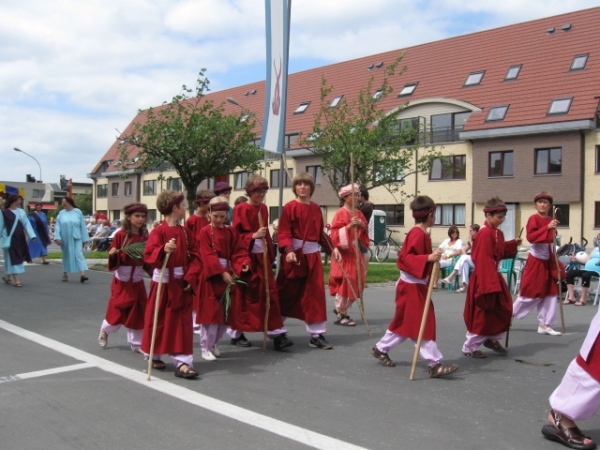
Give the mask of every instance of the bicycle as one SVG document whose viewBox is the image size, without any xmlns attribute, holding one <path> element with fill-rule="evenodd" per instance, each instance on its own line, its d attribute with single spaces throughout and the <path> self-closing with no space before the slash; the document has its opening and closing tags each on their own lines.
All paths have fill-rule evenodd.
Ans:
<svg viewBox="0 0 600 450">
<path fill-rule="evenodd" d="M 402 247 L 402 243 L 399 243 L 392 238 L 392 233 L 397 233 L 399 232 L 386 227 L 388 234 L 387 238 L 379 243 L 375 247 L 375 257 L 377 261 L 381 263 L 386 261 L 388 259 L 392 246 L 395 250 L 397 255 L 399 254 Z"/>
</svg>

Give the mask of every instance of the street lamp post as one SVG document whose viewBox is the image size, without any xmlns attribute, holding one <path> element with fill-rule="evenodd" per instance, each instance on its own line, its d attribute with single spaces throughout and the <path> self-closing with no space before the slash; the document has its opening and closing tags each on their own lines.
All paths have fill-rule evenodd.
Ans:
<svg viewBox="0 0 600 450">
<path fill-rule="evenodd" d="M 35 160 L 38 165 L 40 174 L 38 182 L 42 183 L 42 171 L 41 166 L 39 162 L 36 158 L 29 154 L 23 151 L 18 148 L 14 148 L 15 151 L 20 152 L 30 157 Z"/>
</svg>

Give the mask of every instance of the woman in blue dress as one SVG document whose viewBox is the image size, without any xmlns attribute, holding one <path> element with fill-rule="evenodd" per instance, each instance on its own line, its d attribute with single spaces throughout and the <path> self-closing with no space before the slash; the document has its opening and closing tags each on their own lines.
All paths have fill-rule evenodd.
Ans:
<svg viewBox="0 0 600 450">
<path fill-rule="evenodd" d="M 51 244 L 51 242 L 48 230 L 48 220 L 46 214 L 42 212 L 43 205 L 40 203 L 36 203 L 35 208 L 28 216 L 29 221 L 36 234 L 38 239 L 29 241 L 28 246 L 31 259 L 41 257 L 44 265 L 49 264 L 46 257 L 48 253 L 47 247 Z"/>
<path fill-rule="evenodd" d="M 73 198 L 67 196 L 63 198 L 62 202 L 63 210 L 61 210 L 56 219 L 55 226 L 54 239 L 57 244 L 61 246 L 62 252 L 63 276 L 61 281 L 68 281 L 68 273 L 80 272 L 80 278 L 81 284 L 89 279 L 84 273 L 88 268 L 83 253 L 83 244 L 89 241 L 89 237 L 87 231 L 83 215 L 81 211 L 76 207 Z"/>
<path fill-rule="evenodd" d="M 6 274 L 2 279 L 6 284 L 11 284 L 11 274 L 13 279 L 15 288 L 23 286 L 17 274 L 25 273 L 24 262 L 31 262 L 26 237 L 32 240 L 36 240 L 36 235 L 27 218 L 26 214 L 21 207 L 23 199 L 20 195 L 12 194 L 7 199 L 4 208 L 1 212 L 0 217 L 0 235 L 3 245 L 8 239 L 11 245 L 3 250 Z"/>
</svg>

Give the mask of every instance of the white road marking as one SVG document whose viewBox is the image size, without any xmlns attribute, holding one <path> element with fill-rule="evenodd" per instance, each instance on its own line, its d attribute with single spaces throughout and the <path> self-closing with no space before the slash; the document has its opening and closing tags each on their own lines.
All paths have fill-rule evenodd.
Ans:
<svg viewBox="0 0 600 450">
<path fill-rule="evenodd" d="M 7 377 L 0 377 L 0 383 L 11 381 L 23 380 L 28 379 L 40 377 L 54 374 L 61 373 L 95 367 L 92 363 L 81 363 L 78 364 L 37 371 L 19 374 L 6 376 Z"/>
<path fill-rule="evenodd" d="M 341 449 L 358 450 L 367 450 L 364 448 L 278 420 L 219 400 L 166 381 L 154 378 L 149 382 L 145 373 L 130 369 L 62 343 L 24 329 L 0 319 L 0 328 L 58 352 L 84 362 L 91 367 L 92 366 L 135 382 L 146 387 L 227 417 L 314 448 L 325 450 L 337 450 Z M 82 366 L 82 363 L 71 367 Z"/>
</svg>

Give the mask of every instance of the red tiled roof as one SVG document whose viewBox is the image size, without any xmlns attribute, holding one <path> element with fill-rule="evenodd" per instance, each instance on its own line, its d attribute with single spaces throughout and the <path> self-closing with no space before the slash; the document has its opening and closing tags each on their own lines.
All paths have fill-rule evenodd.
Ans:
<svg viewBox="0 0 600 450">
<path fill-rule="evenodd" d="M 375 77 L 374 90 L 383 76 L 383 69 L 367 70 L 367 66 L 383 61 L 386 66 L 405 51 L 405 57 L 401 64 L 407 66 L 407 72 L 391 79 L 392 94 L 380 103 L 385 110 L 392 110 L 407 102 L 432 98 L 456 99 L 482 108 L 482 113 L 472 113 L 464 130 L 478 130 L 571 121 L 595 118 L 600 92 L 600 7 L 594 8 L 461 36 L 321 67 L 289 75 L 286 128 L 286 133 L 311 132 L 318 106 L 322 76 L 334 87 L 330 98 L 343 94 L 351 101 L 356 98 L 359 90 L 366 85 L 371 76 Z M 261 81 L 213 93 L 206 96 L 217 104 L 231 97 L 262 120 L 264 104 L 265 82 Z M 547 116 L 552 99 L 574 97 L 568 114 Z M 504 121 L 485 122 L 489 107 L 510 105 Z M 468 73 L 486 71 L 481 84 L 463 88 Z M 574 57 L 581 54 L 590 54 L 584 70 L 569 71 Z M 514 65 L 523 65 L 517 80 L 503 81 L 508 69 Z M 412 96 L 397 98 L 404 85 L 418 81 L 418 86 Z M 304 114 L 293 115 L 294 111 L 301 102 L 312 102 Z M 116 159 L 118 140 L 101 160 Z M 242 112 L 238 106 L 226 103 L 226 111 L 233 114 Z M 564 24 L 571 24 L 570 31 L 561 31 Z M 256 88 L 256 95 L 243 95 Z M 556 30 L 552 35 L 546 31 L 553 26 Z M 144 119 L 141 113 L 133 121 Z"/>
</svg>

